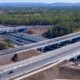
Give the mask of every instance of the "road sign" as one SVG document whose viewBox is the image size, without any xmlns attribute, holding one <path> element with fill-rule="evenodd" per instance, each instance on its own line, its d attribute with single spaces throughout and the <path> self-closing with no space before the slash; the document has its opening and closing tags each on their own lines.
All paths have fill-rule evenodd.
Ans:
<svg viewBox="0 0 80 80">
<path fill-rule="evenodd" d="M 37 21 L 37 26 L 39 24 Z"/>
<path fill-rule="evenodd" d="M 0 76 L 1 78 L 1 74 Z"/>
</svg>

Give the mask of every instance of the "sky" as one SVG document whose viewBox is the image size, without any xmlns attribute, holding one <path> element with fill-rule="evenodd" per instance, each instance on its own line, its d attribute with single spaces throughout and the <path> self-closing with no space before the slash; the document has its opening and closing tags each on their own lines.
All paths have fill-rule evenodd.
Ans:
<svg viewBox="0 0 80 80">
<path fill-rule="evenodd" d="M 68 3 L 78 3 L 79 2 L 80 4 L 80 0 L 0 0 L 0 3 L 7 3 L 12 2 L 10 3 L 16 2 L 20 2 L 18 3 L 23 2 L 36 2 L 34 3 L 38 2 L 49 3 L 55 3 L 59 2 Z"/>
</svg>

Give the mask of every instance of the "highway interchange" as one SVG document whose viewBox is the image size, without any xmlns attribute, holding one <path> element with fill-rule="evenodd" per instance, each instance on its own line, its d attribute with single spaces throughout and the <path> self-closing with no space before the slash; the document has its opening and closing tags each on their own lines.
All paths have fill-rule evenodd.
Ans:
<svg viewBox="0 0 80 80">
<path fill-rule="evenodd" d="M 1 54 L 0 55 L 0 56 L 13 53 L 17 53 L 22 51 L 23 52 L 24 50 L 28 50 L 33 49 L 43 48 L 43 49 L 47 46 L 58 44 L 60 44 L 66 41 L 71 42 L 75 40 L 76 41 L 76 43 L 68 45 L 69 46 L 65 46 L 61 48 L 48 52 L 45 54 L 40 55 L 32 58 L 30 59 L 25 60 L 17 63 L 15 63 L 5 66 L 0 67 L 0 80 L 9 80 L 9 78 L 12 78 L 18 76 L 22 74 L 36 69 L 42 67 L 47 64 L 58 60 L 64 57 L 74 53 L 78 51 L 80 51 L 80 42 L 77 42 L 79 40 L 80 41 L 80 32 L 76 32 L 78 33 L 75 33 L 68 35 L 52 39 L 46 39 L 48 40 L 44 39 L 45 40 L 38 38 L 40 39 L 32 38 L 32 39 L 36 41 L 36 43 L 28 44 L 29 43 L 25 38 L 25 36 L 22 37 L 20 33 L 15 34 L 17 33 L 5 34 L 2 36 L 9 38 L 11 37 L 13 41 L 14 40 L 16 41 L 17 38 L 20 38 L 23 42 L 23 44 L 27 44 L 27 45 L 16 48 L 5 50 L 0 51 L 0 53 L 3 53 Z M 29 39 L 31 39 L 31 37 L 29 36 L 26 37 Z M 10 71 L 13 71 L 13 73 L 9 74 Z"/>
<path fill-rule="evenodd" d="M 10 38 L 13 44 L 14 43 L 15 43 L 20 46 L 22 45 L 23 46 L 28 44 L 35 43 L 40 41 L 47 40 L 45 38 L 41 38 L 34 36 L 29 35 L 24 33 L 25 34 L 18 32 L 16 33 L 9 33 L 1 35 L 2 37 L 6 38 Z M 20 39 L 22 42 L 17 41 L 17 39 Z"/>
<path fill-rule="evenodd" d="M 24 50 L 35 49 L 47 46 L 60 43 L 61 42 L 74 39 L 75 38 L 76 40 L 77 37 L 80 38 L 80 32 L 76 32 L 78 33 L 75 33 L 68 35 L 60 37 L 54 39 L 46 40 L 35 43 L 34 43 L 24 46 L 12 49 L 4 50 L 0 51 L 0 53 L 3 53 L 0 55 L 11 54 L 9 53 L 14 53 Z M 61 41 L 56 41 L 59 39 Z"/>
</svg>

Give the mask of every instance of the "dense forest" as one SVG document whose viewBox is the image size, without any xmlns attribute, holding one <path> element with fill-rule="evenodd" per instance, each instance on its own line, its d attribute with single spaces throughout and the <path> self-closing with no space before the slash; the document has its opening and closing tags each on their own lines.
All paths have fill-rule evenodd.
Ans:
<svg viewBox="0 0 80 80">
<path fill-rule="evenodd" d="M 37 21 L 39 24 L 40 25 L 50 25 L 54 24 L 54 25 L 56 24 L 64 21 L 65 22 L 71 22 L 71 21 L 75 22 L 79 22 L 80 20 L 80 9 L 79 11 L 80 7 L 79 9 L 80 6 L 77 6 L 77 10 L 75 5 L 75 9 L 73 5 L 72 7 L 70 6 L 67 7 L 66 5 L 65 7 L 63 6 L 59 7 L 59 6 L 54 7 L 56 6 L 52 7 L 11 7 L 7 6 L 9 7 L 0 7 L 0 13 L 1 11 L 0 16 L 0 24 L 5 25 L 37 25 Z"/>
<path fill-rule="evenodd" d="M 77 6 L 50 6 L 46 7 L 48 6 L 44 7 L 44 6 L 39 7 L 38 5 L 38 7 L 34 6 L 35 7 L 31 7 L 23 6 L 25 7 L 19 6 L 15 6 L 15 7 L 13 6 L 9 7 L 11 6 L 4 7 L 6 6 L 0 6 L 0 24 L 5 25 L 9 25 L 7 26 L 12 25 L 12 26 L 19 25 L 37 25 L 38 22 L 38 25 L 54 25 L 54 28 L 53 26 L 49 28 L 48 32 L 45 34 L 47 38 L 48 35 L 48 38 L 60 36 L 75 32 L 79 31 L 80 29 L 80 6 L 78 5 L 79 6 L 75 5 Z"/>
<path fill-rule="evenodd" d="M 59 11 L 47 12 L 33 11 L 21 11 L 7 12 L 4 14 L 0 14 L 0 24 L 6 25 L 10 24 L 11 25 L 36 25 L 38 21 L 39 25 L 47 25 L 56 24 L 64 21 L 65 22 L 71 22 L 71 21 L 75 22 L 79 22 L 80 20 L 80 11 L 78 10 L 73 10 L 71 11 Z"/>
<path fill-rule="evenodd" d="M 56 26 L 55 24 L 53 28 L 53 26 L 49 28 L 47 32 L 43 34 L 45 35 L 44 36 L 49 38 L 53 38 L 65 35 L 72 33 L 74 33 L 80 30 L 80 21 L 79 23 L 75 22 L 59 22 L 61 23 L 57 23 Z"/>
</svg>

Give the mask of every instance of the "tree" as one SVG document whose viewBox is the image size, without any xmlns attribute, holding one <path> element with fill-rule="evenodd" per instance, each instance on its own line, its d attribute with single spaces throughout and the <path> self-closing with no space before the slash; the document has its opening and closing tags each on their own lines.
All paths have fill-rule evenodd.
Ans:
<svg viewBox="0 0 80 80">
<path fill-rule="evenodd" d="M 8 44 L 6 43 L 0 42 L 0 50 L 3 50 L 8 48 Z"/>
<path fill-rule="evenodd" d="M 7 44 L 10 45 L 11 39 L 9 38 L 10 39 L 6 39 Z"/>
</svg>

